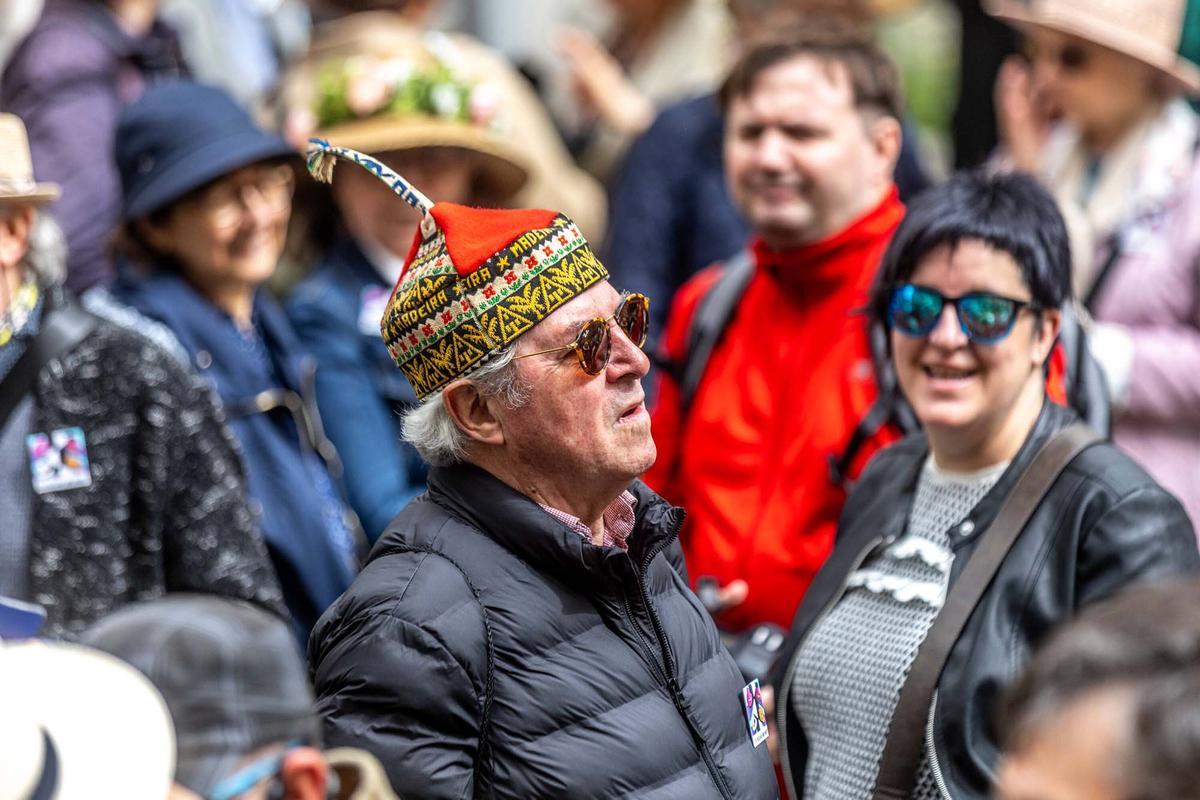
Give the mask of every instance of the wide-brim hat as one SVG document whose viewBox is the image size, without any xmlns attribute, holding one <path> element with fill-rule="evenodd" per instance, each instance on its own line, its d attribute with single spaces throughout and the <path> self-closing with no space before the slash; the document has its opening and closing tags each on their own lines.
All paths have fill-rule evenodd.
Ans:
<svg viewBox="0 0 1200 800">
<path fill-rule="evenodd" d="M 423 116 L 382 116 L 348 122 L 319 130 L 315 137 L 335 142 L 352 149 L 379 155 L 387 153 L 437 147 L 457 148 L 480 156 L 480 169 L 489 188 L 495 196 L 510 197 L 522 188 L 528 178 L 528 170 L 519 154 L 498 137 L 481 128 L 460 122 Z"/>
<path fill-rule="evenodd" d="M 445 34 L 424 32 L 390 13 L 360 13 L 317 26 L 309 56 L 290 70 L 284 82 L 283 94 L 288 113 L 288 139 L 298 143 L 314 137 L 375 156 L 396 152 L 442 147 L 459 149 L 479 155 L 480 173 L 489 198 L 500 203 L 516 194 L 526 182 L 532 167 L 520 150 L 509 142 L 510 123 L 501 86 L 493 83 L 484 65 L 474 63 L 472 52 L 459 48 Z M 357 77 L 366 77 L 380 95 L 364 109 L 349 102 Z M 436 108 L 430 89 L 438 84 L 458 95 L 459 105 L 450 111 Z M 413 102 L 393 103 L 401 93 Z"/>
<path fill-rule="evenodd" d="M 1176 88 L 1185 94 L 1200 95 L 1200 2 L 1196 0 L 985 0 L 984 9 L 994 17 L 1020 28 L 1040 27 L 1080 38 L 1131 57 L 1157 70 Z"/>
<path fill-rule="evenodd" d="M 125 109 L 119 118 L 115 138 L 115 155 L 123 190 L 123 216 L 128 220 L 140 218 L 165 207 L 220 177 L 257 162 L 298 155 L 297 151 L 279 136 L 259 129 L 246 111 L 223 90 L 186 81 L 172 81 L 151 85 L 140 98 Z"/>
<path fill-rule="evenodd" d="M 0 114 L 0 204 L 22 203 L 39 206 L 56 200 L 60 194 L 60 187 L 56 184 L 35 181 L 26 127 L 20 118 L 11 114 Z"/>
<path fill-rule="evenodd" d="M 173 780 L 175 749 L 172 721 L 164 701 L 148 680 L 132 667 L 107 654 L 80 645 L 34 642 L 0 645 L 0 800 L 48 799 L 65 800 L 106 797 L 159 798 L 166 797 Z"/>
</svg>

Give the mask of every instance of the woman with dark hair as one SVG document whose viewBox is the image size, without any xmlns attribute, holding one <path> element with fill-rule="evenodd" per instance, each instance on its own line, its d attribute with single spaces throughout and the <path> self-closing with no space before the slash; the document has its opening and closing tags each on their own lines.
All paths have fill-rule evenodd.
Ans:
<svg viewBox="0 0 1200 800">
<path fill-rule="evenodd" d="M 118 125 L 116 157 L 124 191 L 124 257 L 115 294 L 138 311 L 170 328 L 200 374 L 213 383 L 241 447 L 249 493 L 260 514 L 262 531 L 302 641 L 325 608 L 349 585 L 355 571 L 357 526 L 340 497 L 336 452 L 323 433 L 314 397 L 314 361 L 299 344 L 281 309 L 261 287 L 273 274 L 281 254 L 290 213 L 295 153 L 281 138 L 261 131 L 229 96 L 217 89 L 187 82 L 154 85 L 122 114 Z"/>
<path fill-rule="evenodd" d="M 871 462 L 844 506 L 835 549 L 806 594 L 773 675 L 782 763 L 792 797 L 972 797 L 986 797 L 998 755 L 989 715 L 994 697 L 1019 672 L 1040 635 L 1080 607 L 1133 582 L 1200 567 L 1193 530 L 1181 505 L 1113 445 L 1088 440 L 1071 411 L 1046 400 L 1044 371 L 1071 293 L 1066 229 L 1051 197 L 1029 176 L 963 174 L 915 199 L 883 258 L 869 312 L 888 327 L 893 369 L 924 431 L 883 451 Z M 963 612 L 960 629 L 949 626 Z"/>
</svg>

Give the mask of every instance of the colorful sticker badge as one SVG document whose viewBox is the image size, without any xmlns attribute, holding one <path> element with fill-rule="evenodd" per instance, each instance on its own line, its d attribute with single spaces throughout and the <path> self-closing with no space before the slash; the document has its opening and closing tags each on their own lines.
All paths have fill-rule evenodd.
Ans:
<svg viewBox="0 0 1200 800">
<path fill-rule="evenodd" d="M 750 736 L 753 744 L 756 748 L 766 740 L 769 736 L 766 712 L 762 697 L 759 680 L 755 679 L 745 686 L 742 691 L 742 699 Z"/>
<path fill-rule="evenodd" d="M 91 485 L 91 476 L 84 432 L 78 427 L 53 430 L 49 435 L 42 433 L 29 434 L 26 439 L 32 475 L 33 490 L 41 494 L 85 487 Z"/>
<path fill-rule="evenodd" d="M 390 296 L 390 290 L 381 286 L 367 286 L 362 289 L 360 295 L 360 309 L 357 323 L 360 333 L 370 336 L 382 337 L 381 328 L 381 321 Z"/>
</svg>

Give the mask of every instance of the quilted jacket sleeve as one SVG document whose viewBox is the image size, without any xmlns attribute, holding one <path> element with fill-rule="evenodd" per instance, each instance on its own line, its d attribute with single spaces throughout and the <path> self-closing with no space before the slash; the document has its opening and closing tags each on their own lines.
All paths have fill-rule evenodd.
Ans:
<svg viewBox="0 0 1200 800">
<path fill-rule="evenodd" d="M 475 792 L 486 688 L 483 634 L 478 604 L 462 586 L 461 577 L 441 559 L 421 553 L 402 553 L 372 560 L 352 587 L 317 624 L 309 644 L 309 660 L 326 746 L 351 746 L 371 752 L 383 765 L 395 791 L 401 797 L 470 798 Z"/>
</svg>

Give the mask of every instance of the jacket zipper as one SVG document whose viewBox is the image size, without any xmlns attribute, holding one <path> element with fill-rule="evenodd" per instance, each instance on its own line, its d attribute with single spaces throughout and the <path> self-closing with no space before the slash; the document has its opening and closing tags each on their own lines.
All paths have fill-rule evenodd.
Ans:
<svg viewBox="0 0 1200 800">
<path fill-rule="evenodd" d="M 673 655 L 661 623 L 650 602 L 645 582 L 646 571 L 653 559 L 663 551 L 667 545 L 677 537 L 683 519 L 677 515 L 672 528 L 671 535 L 645 555 L 640 572 L 636 575 L 639 591 L 662 655 L 665 672 L 664 683 L 678 712 L 685 722 L 696 743 L 712 779 L 722 797 L 728 800 L 733 800 L 733 795 L 719 770 L 706 742 L 685 707 L 681 688 L 675 676 L 676 672 Z M 623 595 L 627 613 L 640 641 L 647 647 L 636 620 L 631 614 L 627 596 Z M 657 668 L 657 659 L 649 658 L 651 663 Z"/>
<path fill-rule="evenodd" d="M 937 690 L 935 689 L 926 726 L 925 737 L 925 744 L 929 760 L 930 770 L 941 796 L 945 800 L 952 800 L 941 769 L 934 741 L 934 722 L 938 696 Z"/>
<path fill-rule="evenodd" d="M 801 654 L 802 646 L 807 638 L 836 606 L 844 594 L 851 576 L 878 546 L 896 538 L 892 537 L 878 537 L 867 544 L 855 558 L 842 583 L 838 590 L 826 605 L 797 645 L 783 677 L 780 695 L 776 699 L 775 717 L 780 739 L 779 747 L 780 763 L 784 777 L 785 789 L 792 800 L 797 800 L 794 777 L 792 773 L 787 747 L 786 732 L 787 706 L 794 673 Z"/>
</svg>

